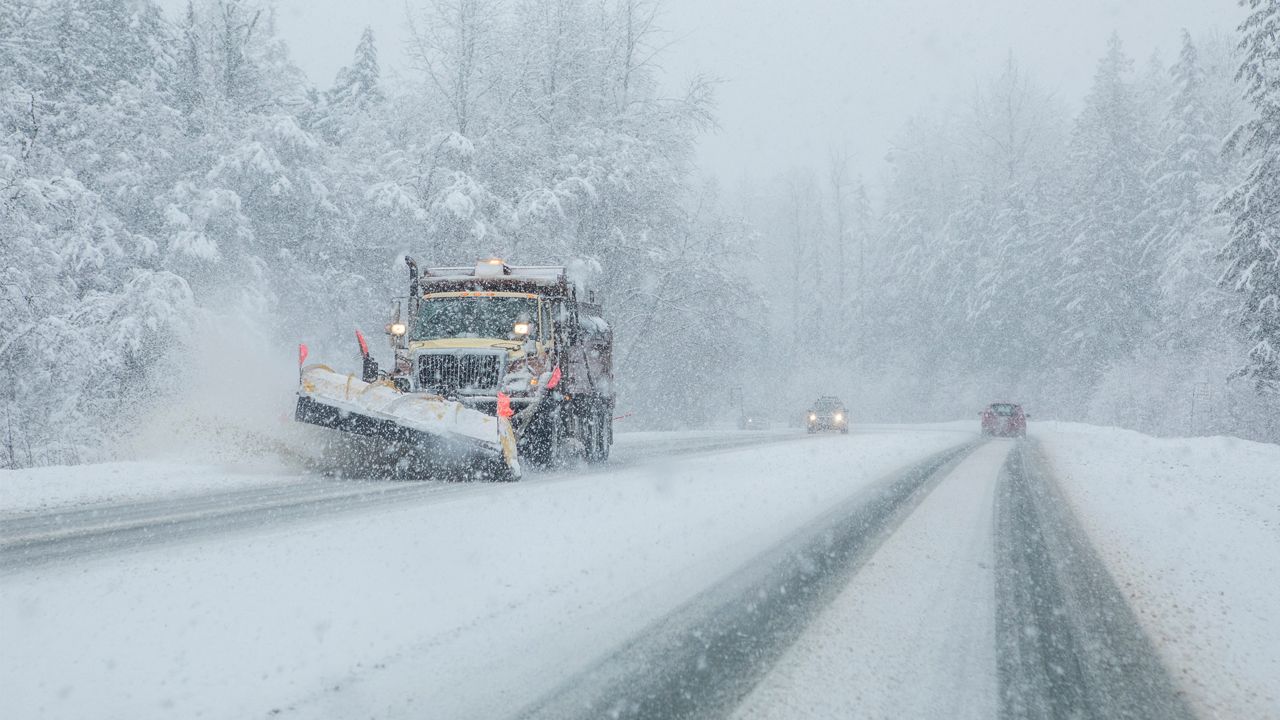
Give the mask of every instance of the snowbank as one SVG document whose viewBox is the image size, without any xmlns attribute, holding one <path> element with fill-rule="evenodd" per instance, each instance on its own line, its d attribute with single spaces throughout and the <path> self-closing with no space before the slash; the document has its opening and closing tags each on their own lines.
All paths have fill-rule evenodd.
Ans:
<svg viewBox="0 0 1280 720">
<path fill-rule="evenodd" d="M 1126 430 L 1062 423 L 1039 423 L 1030 429 L 1040 439 L 1054 471 L 1093 541 L 1179 682 L 1190 692 L 1198 711 L 1205 717 L 1238 718 L 1280 717 L 1280 455 L 1280 447 L 1231 438 L 1159 439 Z"/>
</svg>

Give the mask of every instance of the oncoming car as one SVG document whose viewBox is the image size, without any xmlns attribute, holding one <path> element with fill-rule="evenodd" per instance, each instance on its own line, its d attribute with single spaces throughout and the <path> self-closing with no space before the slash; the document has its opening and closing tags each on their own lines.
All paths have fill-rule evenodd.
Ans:
<svg viewBox="0 0 1280 720">
<path fill-rule="evenodd" d="M 1011 403 L 1003 403 L 999 402 L 991 404 L 980 412 L 982 435 L 987 436 L 1012 437 L 1026 437 L 1026 420 L 1028 416 L 1019 405 Z"/>
<path fill-rule="evenodd" d="M 842 433 L 848 432 L 849 419 L 847 410 L 842 402 L 834 396 L 823 396 L 818 399 L 806 414 L 806 423 L 808 432 L 813 433 L 823 430 L 837 430 Z"/>
</svg>

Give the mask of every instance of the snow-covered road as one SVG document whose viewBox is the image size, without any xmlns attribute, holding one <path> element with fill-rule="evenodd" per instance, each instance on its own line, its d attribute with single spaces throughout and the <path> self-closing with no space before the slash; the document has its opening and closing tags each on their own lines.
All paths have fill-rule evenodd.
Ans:
<svg viewBox="0 0 1280 720">
<path fill-rule="evenodd" d="M 736 717 L 742 720 L 875 717 L 979 719 L 997 717 L 998 697 L 995 668 L 995 603 L 993 523 L 995 483 L 1013 441 L 995 440 L 968 456 L 918 507 L 777 663 L 772 673 L 746 699 Z M 832 686 L 850 688 L 850 692 L 829 692 Z"/>
<path fill-rule="evenodd" d="M 0 717 L 41 718 L 412 718 L 735 717 L 741 720 L 818 717 L 1183 717 L 1213 701 L 1253 709 L 1252 717 L 1280 717 L 1259 675 L 1243 701 L 1218 684 L 1207 694 L 1196 682 L 1232 671 L 1220 648 L 1188 659 L 1187 642 L 1167 639 L 1169 584 L 1135 593 L 1134 563 L 1160 542 L 1128 530 L 1123 553 L 1108 538 L 1118 527 L 1147 528 L 1151 521 L 1114 525 L 1110 518 L 1161 510 L 1138 491 L 1109 491 L 1106 510 L 1095 508 L 1077 461 L 1067 484 L 1053 473 L 1086 442 L 1056 429 L 1041 442 L 988 441 L 954 428 L 880 426 L 842 437 L 778 433 L 639 434 L 625 439 L 609 468 L 536 474 L 515 485 L 345 481 L 299 475 L 105 503 L 63 489 L 55 511 L 32 512 L 34 494 L 23 491 L 19 509 L 0 510 Z M 1275 601 L 1247 594 L 1251 613 L 1280 608 Z M 1280 651 L 1250 645 L 1253 660 L 1274 663 Z"/>
<path fill-rule="evenodd" d="M 199 533 L 178 544 L 156 543 L 23 569 L 10 562 L 0 614 L 6 640 L 0 655 L 0 678 L 17 692 L 3 694 L 5 716 L 77 718 L 105 714 L 115 717 L 258 717 L 274 710 L 297 717 L 346 717 L 357 711 L 381 717 L 419 717 L 425 710 L 438 717 L 493 717 L 515 712 L 542 693 L 849 496 L 896 469 L 965 438 L 952 431 L 901 431 L 844 437 L 742 438 L 754 448 L 669 456 L 672 441 L 692 452 L 691 440 L 662 441 L 663 453 L 647 453 L 605 473 L 543 475 L 515 485 L 404 485 L 405 501 L 301 520 L 287 508 L 254 515 L 256 528 L 237 522 L 232 533 Z M 724 448 L 722 436 L 702 445 Z"/>
<path fill-rule="evenodd" d="M 18 510 L 0 514 L 0 572 L 156 544 L 166 544 L 203 535 L 219 535 L 293 521 L 313 521 L 321 516 L 367 511 L 379 506 L 446 502 L 465 494 L 491 492 L 482 484 L 442 482 L 398 482 L 376 479 L 335 479 L 317 473 L 283 477 L 250 473 L 218 473 L 207 467 L 197 468 L 194 483 L 182 475 L 180 466 L 132 463 L 99 466 L 43 497 L 35 483 L 9 488 Z M 607 470 L 611 471 L 657 459 L 666 459 L 747 446 L 756 447 L 801 439 L 795 432 L 748 435 L 721 432 L 678 436 L 642 434 L 624 439 Z M 587 473 L 599 474 L 603 469 L 581 467 L 537 476 L 534 481 L 543 484 L 576 479 Z M 32 479 L 48 483 L 49 472 L 42 470 L 29 473 Z M 100 502 L 104 497 L 134 497 L 120 502 Z M 49 497 L 58 498 L 51 509 Z"/>
</svg>

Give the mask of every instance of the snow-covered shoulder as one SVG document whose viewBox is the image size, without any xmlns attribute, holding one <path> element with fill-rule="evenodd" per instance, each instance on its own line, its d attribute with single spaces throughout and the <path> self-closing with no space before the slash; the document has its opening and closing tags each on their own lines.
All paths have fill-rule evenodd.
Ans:
<svg viewBox="0 0 1280 720">
<path fill-rule="evenodd" d="M 1101 555 L 1176 676 L 1205 717 L 1275 717 L 1280 706 L 1280 595 L 1276 590 L 1276 578 L 1280 577 L 1280 446 L 1223 437 L 1163 439 L 1125 430 L 1064 423 L 1043 423 L 1034 429 L 1066 494 Z"/>
</svg>

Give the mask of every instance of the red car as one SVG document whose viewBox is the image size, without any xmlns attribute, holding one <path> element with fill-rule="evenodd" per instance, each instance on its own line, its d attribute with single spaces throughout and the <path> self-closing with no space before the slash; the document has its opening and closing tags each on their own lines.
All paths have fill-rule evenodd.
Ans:
<svg viewBox="0 0 1280 720">
<path fill-rule="evenodd" d="M 987 436 L 1014 437 L 1026 437 L 1026 421 L 1029 416 L 1025 413 L 1020 405 L 1009 403 L 992 403 L 980 413 L 982 435 Z"/>
</svg>

